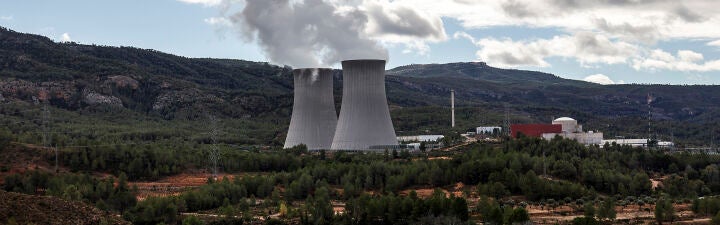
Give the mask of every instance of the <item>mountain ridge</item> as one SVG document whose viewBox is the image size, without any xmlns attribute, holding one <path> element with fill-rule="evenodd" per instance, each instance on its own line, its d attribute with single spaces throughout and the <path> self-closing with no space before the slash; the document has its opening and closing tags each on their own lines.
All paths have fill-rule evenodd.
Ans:
<svg viewBox="0 0 720 225">
<path fill-rule="evenodd" d="M 247 132 L 263 132 L 270 136 L 257 137 L 263 139 L 282 140 L 290 115 L 292 104 L 292 68 L 273 65 L 268 63 L 229 59 L 190 58 L 139 48 L 86 45 L 74 43 L 57 43 L 44 36 L 16 32 L 0 27 L 0 101 L 40 102 L 47 100 L 52 106 L 75 112 L 113 110 L 101 108 L 114 107 L 132 111 L 142 115 L 170 120 L 178 119 L 201 120 L 209 113 L 240 121 L 251 119 L 262 124 L 273 124 L 268 133 L 262 126 L 255 126 Z M 468 114 L 457 118 L 466 126 L 482 125 L 503 112 L 504 106 L 508 106 L 519 122 L 547 122 L 549 117 L 563 115 L 576 117 L 598 129 L 616 117 L 647 118 L 648 110 L 653 120 L 697 124 L 698 129 L 716 121 L 716 115 L 720 115 L 720 86 L 708 85 L 691 86 L 669 85 L 603 85 L 568 79 L 542 72 L 495 68 L 481 62 L 460 62 L 441 64 L 416 64 L 387 69 L 386 86 L 388 99 L 396 126 L 408 132 L 431 130 L 445 131 L 444 122 L 409 123 L 419 111 L 434 112 L 448 107 L 450 89 L 456 90 L 456 107 L 461 108 L 485 108 L 482 114 Z M 341 106 L 342 70 L 335 70 L 334 79 L 336 107 Z M 651 110 L 647 106 L 648 94 L 655 98 Z M 648 130 L 634 128 L 629 130 Z"/>
</svg>

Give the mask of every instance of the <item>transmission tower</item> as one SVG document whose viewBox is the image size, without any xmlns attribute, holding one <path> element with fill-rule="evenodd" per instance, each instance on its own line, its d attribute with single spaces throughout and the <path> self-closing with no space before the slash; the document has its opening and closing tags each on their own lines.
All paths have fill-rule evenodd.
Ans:
<svg viewBox="0 0 720 225">
<path fill-rule="evenodd" d="M 58 148 L 56 144 L 53 148 L 55 155 L 55 172 L 58 173 L 59 173 L 58 164 Z"/>
<path fill-rule="evenodd" d="M 50 147 L 51 142 L 50 138 L 51 140 L 49 129 L 50 124 L 49 126 L 50 120 L 49 122 L 50 116 L 50 112 L 46 104 L 44 106 L 43 104 L 42 115 L 42 125 L 41 123 L 43 136 L 42 139 L 42 143 L 45 148 Z"/>
<path fill-rule="evenodd" d="M 503 124 L 505 130 L 504 134 L 505 133 L 509 136 L 511 136 L 510 125 L 510 118 L 509 107 L 506 102 L 504 105 L 504 110 L 505 112 Z"/>
<path fill-rule="evenodd" d="M 711 129 L 710 140 L 710 150 L 715 150 L 715 143 L 714 145 L 715 139 L 715 128 L 714 125 Z"/>
<path fill-rule="evenodd" d="M 217 137 L 219 133 L 218 123 L 216 117 L 208 114 L 208 118 L 210 123 L 210 130 L 209 134 L 211 142 L 211 146 L 209 154 L 209 158 L 212 165 L 212 171 L 214 180 L 215 179 L 217 178 L 218 162 L 220 158 L 220 154 L 219 149 L 217 145 Z"/>
<path fill-rule="evenodd" d="M 52 138 L 50 130 L 50 121 L 51 113 L 47 105 L 47 103 L 44 103 L 42 111 L 42 135 L 43 133 L 42 142 L 43 146 L 46 150 L 51 148 L 54 152 L 55 156 L 55 171 L 58 172 L 58 159 L 58 151 L 57 146 L 53 146 L 52 143 Z"/>
</svg>

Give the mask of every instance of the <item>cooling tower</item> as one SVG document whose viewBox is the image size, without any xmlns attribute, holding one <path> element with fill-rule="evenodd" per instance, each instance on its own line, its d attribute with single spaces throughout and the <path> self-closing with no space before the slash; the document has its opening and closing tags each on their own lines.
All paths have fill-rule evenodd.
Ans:
<svg viewBox="0 0 720 225">
<path fill-rule="evenodd" d="M 385 88 L 385 60 L 349 60 L 342 62 L 343 72 L 343 94 L 339 118 L 331 149 L 336 150 L 359 150 L 384 149 L 391 146 L 396 147 L 398 143 L 389 113 Z"/>
<path fill-rule="evenodd" d="M 335 110 L 333 92 L 333 77 L 331 69 L 324 69 L 311 68 L 309 69 L 297 69 L 293 70 L 294 80 L 294 101 L 290 125 L 285 143 L 284 148 L 290 148 L 300 144 L 305 144 L 309 150 L 313 150 L 330 149 L 337 124 L 337 115 Z"/>
</svg>

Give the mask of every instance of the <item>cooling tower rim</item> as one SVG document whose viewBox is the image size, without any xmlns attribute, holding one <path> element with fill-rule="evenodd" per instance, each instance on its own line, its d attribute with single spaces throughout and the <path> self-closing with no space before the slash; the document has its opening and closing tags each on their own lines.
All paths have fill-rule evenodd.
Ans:
<svg viewBox="0 0 720 225">
<path fill-rule="evenodd" d="M 301 68 L 296 68 L 292 70 L 295 71 L 299 71 L 311 69 L 326 70 L 333 70 L 333 68 L 325 67 L 305 67 Z"/>
<path fill-rule="evenodd" d="M 360 62 L 387 62 L 387 60 L 383 59 L 352 59 L 350 60 L 345 60 L 341 61 L 341 63 L 345 63 Z"/>
<path fill-rule="evenodd" d="M 310 70 L 327 71 L 332 71 L 333 69 L 334 68 L 318 67 L 309 67 L 305 68 L 301 68 L 293 69 L 293 73 L 299 73 L 303 71 Z"/>
</svg>

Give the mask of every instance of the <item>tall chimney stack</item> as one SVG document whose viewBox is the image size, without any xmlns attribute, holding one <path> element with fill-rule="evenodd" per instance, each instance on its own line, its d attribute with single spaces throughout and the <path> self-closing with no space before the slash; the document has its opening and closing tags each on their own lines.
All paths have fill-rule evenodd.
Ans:
<svg viewBox="0 0 720 225">
<path fill-rule="evenodd" d="M 452 125 L 453 129 L 455 126 L 455 112 L 454 95 L 455 93 L 454 89 L 451 89 L 451 107 L 452 123 Z"/>
</svg>

